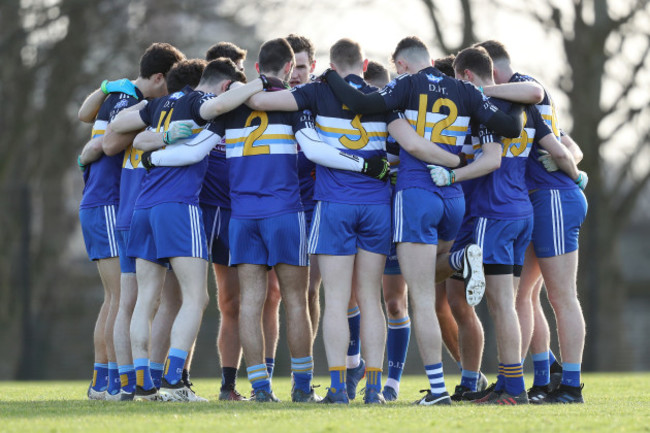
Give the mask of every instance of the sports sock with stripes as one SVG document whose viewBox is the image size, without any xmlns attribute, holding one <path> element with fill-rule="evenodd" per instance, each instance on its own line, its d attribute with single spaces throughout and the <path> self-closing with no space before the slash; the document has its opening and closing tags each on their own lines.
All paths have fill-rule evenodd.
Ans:
<svg viewBox="0 0 650 433">
<path fill-rule="evenodd" d="M 167 382 L 172 385 L 176 384 L 181 380 L 184 366 L 189 352 L 176 348 L 170 348 L 168 357 L 165 364 L 164 373 L 164 377 Z"/>
<path fill-rule="evenodd" d="M 112 395 L 116 395 L 120 391 L 121 385 L 118 368 L 117 362 L 108 362 L 108 377 L 107 390 L 108 394 Z"/>
<path fill-rule="evenodd" d="M 361 348 L 360 335 L 360 311 L 358 306 L 348 309 L 348 321 L 350 338 L 346 361 L 347 367 L 351 369 L 359 366 L 360 362 L 360 352 Z"/>
<path fill-rule="evenodd" d="M 503 369 L 505 380 L 505 390 L 509 395 L 513 396 L 517 396 L 525 390 L 525 386 L 523 372 L 523 367 L 521 363 L 517 363 L 515 364 L 504 364 Z"/>
<path fill-rule="evenodd" d="M 163 375 L 164 371 L 164 363 L 150 362 L 150 367 L 151 375 L 153 383 L 156 388 L 160 388 Z"/>
<path fill-rule="evenodd" d="M 399 319 L 388 319 L 387 343 L 386 347 L 388 362 L 388 377 L 385 385 L 392 388 L 399 394 L 399 386 L 408 350 L 411 330 L 411 324 L 409 316 Z"/>
<path fill-rule="evenodd" d="M 463 271 L 463 261 L 465 253 L 465 249 L 461 248 L 460 250 L 450 253 L 448 260 L 448 262 L 451 268 L 456 271 Z"/>
<path fill-rule="evenodd" d="M 500 392 L 504 390 L 505 388 L 505 379 L 504 375 L 503 364 L 499 362 L 498 369 L 497 380 L 494 392 Z"/>
<path fill-rule="evenodd" d="M 271 393 L 271 388 L 269 376 L 266 364 L 257 364 L 259 365 L 254 365 L 247 368 L 248 378 L 252 386 L 254 391 L 262 390 Z"/>
<path fill-rule="evenodd" d="M 382 383 L 381 379 L 382 373 L 382 368 L 367 367 L 365 371 L 366 381 L 366 390 L 372 389 L 378 392 L 381 392 Z"/>
<path fill-rule="evenodd" d="M 268 375 L 270 380 L 272 379 L 274 370 L 275 362 L 275 358 L 265 358 L 265 362 Z"/>
<path fill-rule="evenodd" d="M 145 390 L 149 390 L 155 387 L 152 377 L 150 367 L 150 363 L 148 358 L 137 358 L 139 359 L 134 359 L 134 363 L 136 376 L 136 384 Z"/>
<path fill-rule="evenodd" d="M 562 378 L 561 384 L 564 385 L 574 387 L 579 387 L 581 379 L 581 363 L 563 363 L 563 367 Z"/>
<path fill-rule="evenodd" d="M 347 392 L 346 384 L 347 368 L 346 366 L 337 366 L 329 368 L 330 376 L 330 391 L 335 394 L 339 392 Z"/>
<path fill-rule="evenodd" d="M 102 363 L 94 363 L 92 387 L 95 391 L 106 391 L 108 384 L 108 364 Z"/>
<path fill-rule="evenodd" d="M 445 393 L 446 389 L 444 381 L 443 366 L 441 362 L 440 363 L 428 365 L 425 365 L 425 370 L 430 384 L 430 388 L 431 392 L 434 396 L 439 396 Z"/>
<path fill-rule="evenodd" d="M 136 378 L 134 366 L 131 364 L 127 365 L 123 365 L 118 367 L 118 371 L 120 376 L 121 387 L 125 392 L 130 393 L 134 392 L 136 383 Z"/>
<path fill-rule="evenodd" d="M 291 358 L 291 367 L 294 379 L 295 387 L 306 393 L 311 393 L 311 384 L 313 377 L 313 358 L 309 355 L 308 357 L 298 358 Z"/>
</svg>

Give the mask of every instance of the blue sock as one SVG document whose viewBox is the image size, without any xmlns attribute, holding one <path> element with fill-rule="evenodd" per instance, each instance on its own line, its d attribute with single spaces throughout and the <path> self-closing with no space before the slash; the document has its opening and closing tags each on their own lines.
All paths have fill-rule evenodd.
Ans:
<svg viewBox="0 0 650 433">
<path fill-rule="evenodd" d="M 385 385 L 392 388 L 399 393 L 399 386 L 407 354 L 410 339 L 411 325 L 409 315 L 404 318 L 400 319 L 388 319 L 387 343 L 388 373 L 388 378 Z"/>
<path fill-rule="evenodd" d="M 155 387 L 160 388 L 164 370 L 164 365 L 163 363 L 151 362 L 150 365 L 151 376 Z"/>
<path fill-rule="evenodd" d="M 174 385 L 180 381 L 182 376 L 184 366 L 189 352 L 180 349 L 174 348 L 170 348 L 167 360 L 166 360 L 164 372 L 164 378 L 169 384 Z"/>
<path fill-rule="evenodd" d="M 514 364 L 503 364 L 503 370 L 505 378 L 505 391 L 510 395 L 514 397 L 519 395 L 525 390 L 525 386 L 523 372 L 523 367 L 521 363 Z"/>
<path fill-rule="evenodd" d="M 477 392 L 477 384 L 480 373 L 467 370 L 463 369 L 462 372 L 460 385 L 468 389 L 473 392 Z"/>
<path fill-rule="evenodd" d="M 107 392 L 111 395 L 115 395 L 120 392 L 121 385 L 118 368 L 117 362 L 108 362 L 108 379 Z"/>
<path fill-rule="evenodd" d="M 94 363 L 93 377 L 92 384 L 92 388 L 96 391 L 106 391 L 108 384 L 108 364 L 98 363 Z"/>
<path fill-rule="evenodd" d="M 313 376 L 313 358 L 309 355 L 308 357 L 298 358 L 291 358 L 291 368 L 294 380 L 295 388 L 299 389 L 306 393 L 311 393 L 311 384 Z"/>
<path fill-rule="evenodd" d="M 505 379 L 504 375 L 503 364 L 499 362 L 498 369 L 497 380 L 496 384 L 495 389 L 496 392 L 500 392 L 504 390 L 505 388 Z"/>
<path fill-rule="evenodd" d="M 118 367 L 118 370 L 120 377 L 121 386 L 124 391 L 130 393 L 134 392 L 136 384 L 136 377 L 135 370 L 133 365 L 124 365 Z"/>
<path fill-rule="evenodd" d="M 460 249 L 460 250 L 450 253 L 448 260 L 448 262 L 451 268 L 456 271 L 461 271 L 463 270 L 463 266 L 464 252 L 465 252 L 464 248 Z"/>
<path fill-rule="evenodd" d="M 252 386 L 255 391 L 262 390 L 270 393 L 271 391 L 270 380 L 266 364 L 260 364 L 258 365 L 254 365 L 247 368 L 247 372 L 249 381 L 251 382 Z"/>
<path fill-rule="evenodd" d="M 557 362 L 557 360 L 552 351 L 552 350 L 549 349 L 548 353 L 549 355 L 549 365 L 551 365 L 556 362 Z"/>
<path fill-rule="evenodd" d="M 563 367 L 562 378 L 561 384 L 566 386 L 579 387 L 581 383 L 581 363 L 565 363 L 561 366 Z"/>
<path fill-rule="evenodd" d="M 347 368 L 354 368 L 358 366 L 360 362 L 360 353 L 361 349 L 360 336 L 360 311 L 358 306 L 348 309 L 348 320 L 350 339 L 347 355 Z"/>
<path fill-rule="evenodd" d="M 268 372 L 269 380 L 271 380 L 273 376 L 275 361 L 275 359 L 273 358 L 265 358 L 265 362 L 267 371 Z"/>
<path fill-rule="evenodd" d="M 342 366 L 338 367 L 333 367 L 329 368 L 331 382 L 329 391 L 334 394 L 338 392 L 342 392 L 347 393 L 346 382 L 347 370 L 347 366 Z"/>
<path fill-rule="evenodd" d="M 425 365 L 425 370 L 429 380 L 431 393 L 435 396 L 439 396 L 445 393 L 446 391 L 444 380 L 443 368 L 442 363 L 436 363 L 438 364 Z"/>
<path fill-rule="evenodd" d="M 136 384 L 145 390 L 149 390 L 155 387 L 152 377 L 150 366 L 149 358 L 137 358 L 139 359 L 134 359 L 134 363 L 136 376 Z"/>
<path fill-rule="evenodd" d="M 379 368 L 368 367 L 366 370 L 366 390 L 372 389 L 378 392 L 381 392 L 382 385 L 381 380 L 382 370 Z"/>
<path fill-rule="evenodd" d="M 533 386 L 547 386 L 550 382 L 550 373 L 549 352 L 543 352 L 536 354 L 532 354 L 532 358 L 534 365 L 534 379 Z"/>
</svg>

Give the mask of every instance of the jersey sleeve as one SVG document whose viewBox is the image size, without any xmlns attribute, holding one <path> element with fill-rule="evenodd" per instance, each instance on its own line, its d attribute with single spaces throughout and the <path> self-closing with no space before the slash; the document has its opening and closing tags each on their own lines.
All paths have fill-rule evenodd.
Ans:
<svg viewBox="0 0 650 433">
<path fill-rule="evenodd" d="M 226 123 L 226 116 L 218 116 L 208 123 L 205 129 L 221 137 L 225 137 Z"/>
<path fill-rule="evenodd" d="M 528 106 L 526 109 L 526 114 L 529 120 L 535 128 L 535 137 L 539 139 L 549 134 L 554 133 L 548 123 L 544 121 L 538 109 L 534 106 Z"/>
<path fill-rule="evenodd" d="M 292 125 L 294 134 L 301 130 L 305 128 L 309 128 L 314 129 L 314 121 L 313 116 L 310 110 L 302 110 L 302 111 L 289 114 L 292 116 Z"/>
<path fill-rule="evenodd" d="M 300 111 L 307 110 L 316 111 L 315 103 L 318 99 L 318 86 L 322 86 L 322 83 L 315 83 L 308 83 L 291 89 L 291 92 L 295 100 L 298 107 Z"/>
<path fill-rule="evenodd" d="M 146 125 L 151 126 L 153 125 L 153 118 L 155 110 L 156 103 L 150 102 L 143 108 L 139 111 L 140 116 L 142 120 Z"/>
<path fill-rule="evenodd" d="M 211 93 L 206 93 L 201 96 L 194 99 L 190 107 L 190 114 L 197 125 L 204 125 L 208 122 L 200 116 L 200 112 L 201 106 L 206 102 L 216 97 L 217 96 Z"/>
<path fill-rule="evenodd" d="M 387 84 L 384 88 L 379 91 L 379 94 L 383 97 L 387 110 L 401 110 L 405 109 L 408 103 L 408 99 L 412 88 L 412 77 L 407 74 L 402 74 Z"/>
<path fill-rule="evenodd" d="M 470 110 L 471 116 L 477 120 L 482 124 L 486 124 L 490 119 L 499 109 L 492 101 L 475 87 L 468 83 L 463 83 L 464 87 L 464 96 Z"/>
</svg>

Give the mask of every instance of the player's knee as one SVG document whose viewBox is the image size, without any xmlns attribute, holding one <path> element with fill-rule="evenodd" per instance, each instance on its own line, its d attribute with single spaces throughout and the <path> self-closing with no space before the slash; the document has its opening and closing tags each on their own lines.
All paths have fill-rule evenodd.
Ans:
<svg viewBox="0 0 650 433">
<path fill-rule="evenodd" d="M 239 297 L 233 297 L 221 298 L 218 305 L 220 313 L 221 313 L 222 317 L 226 317 L 230 319 L 236 319 L 239 314 Z"/>
<path fill-rule="evenodd" d="M 278 285 L 269 285 L 266 296 L 265 305 L 267 308 L 273 306 L 278 306 L 282 298 Z"/>
<path fill-rule="evenodd" d="M 386 308 L 387 313 L 389 317 L 396 318 L 404 318 L 407 314 L 406 308 L 406 304 L 403 299 L 390 299 L 385 302 Z"/>
</svg>

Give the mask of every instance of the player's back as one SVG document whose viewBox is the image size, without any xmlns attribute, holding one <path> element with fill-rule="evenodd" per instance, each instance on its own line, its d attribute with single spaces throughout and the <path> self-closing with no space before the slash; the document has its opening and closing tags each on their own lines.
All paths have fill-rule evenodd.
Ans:
<svg viewBox="0 0 650 433">
<path fill-rule="evenodd" d="M 353 113 L 337 99 L 329 86 L 324 83 L 316 82 L 295 87 L 292 92 L 300 109 L 307 109 L 315 114 L 315 126 L 322 140 L 329 145 L 346 153 L 366 158 L 378 155 L 386 156 L 386 115 L 361 115 Z M 316 178 L 314 199 L 342 203 L 362 204 L 390 203 L 390 190 L 388 184 L 353 171 L 333 169 L 316 165 Z M 366 94 L 377 90 L 355 75 L 350 75 L 344 79 L 349 83 Z"/>
<path fill-rule="evenodd" d="M 312 118 L 307 114 L 296 112 L 270 112 L 254 111 L 245 106 L 241 106 L 231 112 L 218 118 L 209 126 L 210 130 L 225 138 L 230 186 L 232 217 L 250 219 L 275 216 L 302 210 L 297 167 L 297 145 L 294 133 L 303 121 L 309 122 Z"/>
<path fill-rule="evenodd" d="M 207 167 L 207 157 L 201 161 L 192 165 L 176 167 L 155 167 L 146 174 L 142 183 L 142 188 L 135 205 L 136 209 L 150 208 L 158 204 L 172 202 L 198 205 L 198 197 Z M 201 118 L 199 111 L 202 103 L 214 97 L 213 94 L 193 90 L 188 86 L 181 91 L 170 95 L 163 103 L 151 110 L 147 109 L 140 111 L 144 121 L 151 126 L 156 125 L 156 130 L 167 130 L 171 122 L 182 121 L 191 123 L 193 134 L 178 143 L 191 142 L 203 128 L 207 122 Z"/>
</svg>

